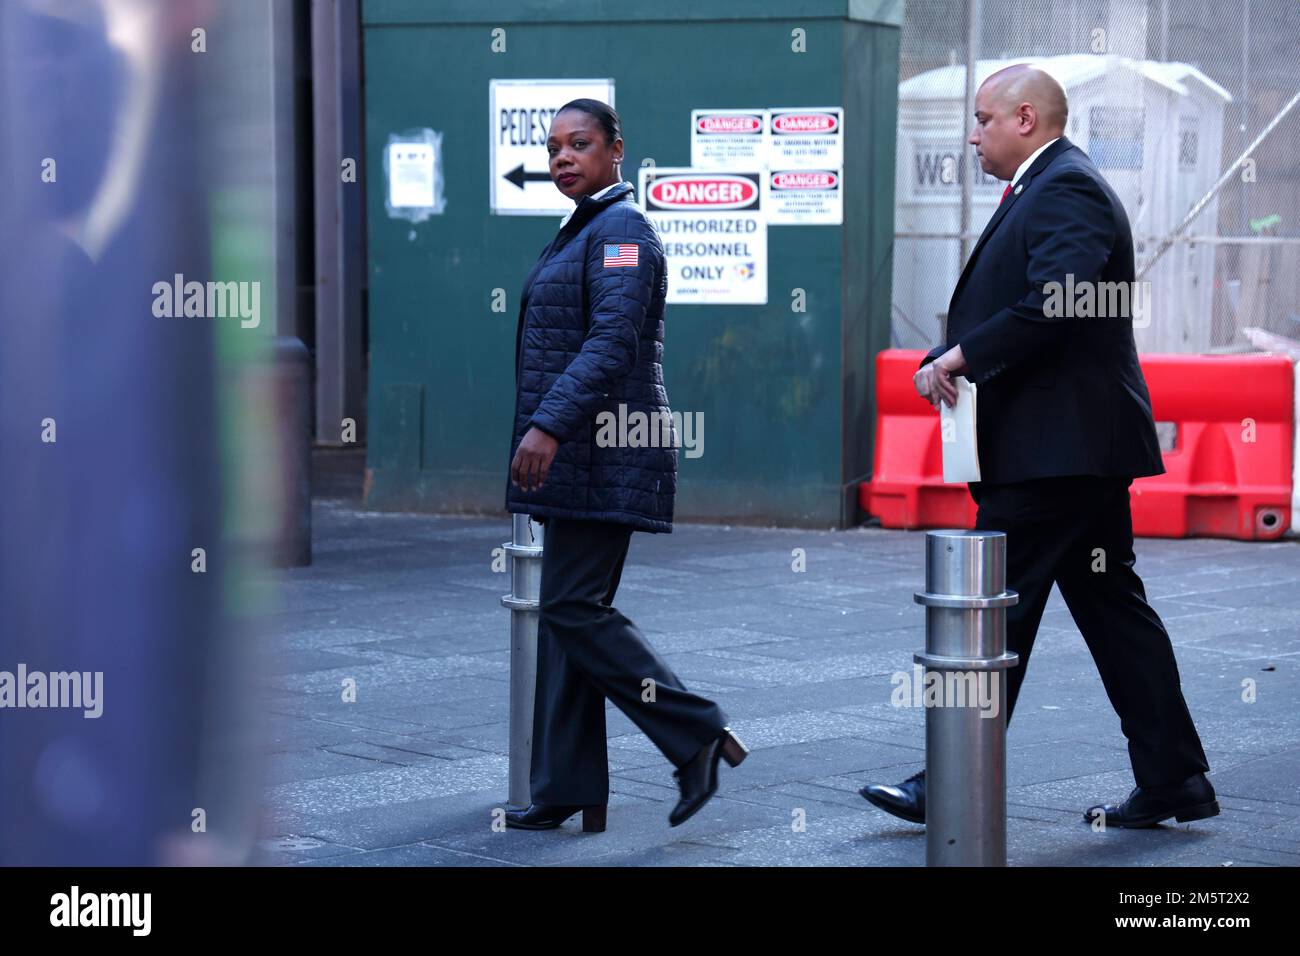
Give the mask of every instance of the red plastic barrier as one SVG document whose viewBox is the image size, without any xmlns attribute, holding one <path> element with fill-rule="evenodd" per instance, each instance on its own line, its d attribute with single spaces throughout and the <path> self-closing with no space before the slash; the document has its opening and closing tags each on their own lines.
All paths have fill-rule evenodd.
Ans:
<svg viewBox="0 0 1300 956">
<path fill-rule="evenodd" d="M 878 517 L 886 528 L 973 528 L 977 509 L 965 484 L 945 484 L 943 480 L 939 413 L 916 393 L 912 378 L 926 353 L 912 350 L 883 350 L 876 356 L 876 427 L 872 479 L 860 484 L 860 506 L 865 512 Z"/>
<path fill-rule="evenodd" d="M 1244 539 L 1278 539 L 1291 524 L 1294 417 L 1294 367 L 1285 356 L 1255 355 L 1238 356 L 1148 355 L 1141 358 L 1156 421 L 1173 423 L 1177 428 L 1175 448 L 1163 455 L 1166 474 L 1135 480 L 1131 490 L 1135 534 L 1168 537 L 1206 536 Z"/>
<path fill-rule="evenodd" d="M 1279 538 L 1290 527 L 1295 403 L 1293 365 L 1283 356 L 1146 355 L 1140 358 L 1158 423 L 1172 423 L 1176 441 L 1163 455 L 1166 474 L 1134 480 L 1131 491 L 1135 535 L 1164 537 L 1212 536 L 1247 540 Z M 877 355 L 877 422 L 873 479 L 860 485 L 860 506 L 890 528 L 973 527 L 976 509 L 964 484 L 943 484 L 938 414 L 915 391 L 911 379 L 924 353 L 911 350 L 885 350 Z"/>
</svg>

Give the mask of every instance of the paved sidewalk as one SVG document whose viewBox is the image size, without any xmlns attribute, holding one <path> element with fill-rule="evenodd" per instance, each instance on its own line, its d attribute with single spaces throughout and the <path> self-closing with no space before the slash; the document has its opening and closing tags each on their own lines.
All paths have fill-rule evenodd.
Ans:
<svg viewBox="0 0 1300 956">
<path fill-rule="evenodd" d="M 866 782 L 897 782 L 923 766 L 924 710 L 891 707 L 891 673 L 908 670 L 924 641 L 924 612 L 911 598 L 923 583 L 923 533 L 869 529 L 835 532 L 678 524 L 671 535 L 634 534 L 616 603 L 646 634 L 688 686 L 719 701 L 752 754 L 740 768 L 721 767 L 720 793 L 689 822 L 673 830 L 665 819 L 677 796 L 671 766 L 619 710 L 607 710 L 612 793 L 606 834 L 582 834 L 576 819 L 557 832 L 493 831 L 492 810 L 504 805 L 507 788 L 509 621 L 498 599 L 509 590 L 509 576 L 491 571 L 492 551 L 510 536 L 508 520 L 362 512 L 346 501 L 316 501 L 314 565 L 287 572 L 265 671 L 268 749 L 265 817 L 257 862 L 280 865 L 925 865 L 925 830 L 873 809 L 855 791 Z M 1133 785 L 1124 739 L 1090 657 L 1057 592 L 1048 606 L 1008 739 L 1010 865 L 1300 865 L 1300 542 L 1142 539 L 1137 544 L 1139 572 L 1173 639 L 1186 697 L 1202 738 L 1223 812 L 1213 819 L 1146 830 L 1092 831 L 1080 814 L 1091 803 L 1123 799 Z M 343 703 L 341 689 L 345 678 L 356 680 L 357 702 Z M 806 551 L 806 572 L 792 571 L 794 548 Z M 1243 680 L 1256 683 L 1256 702 L 1243 703 Z"/>
</svg>

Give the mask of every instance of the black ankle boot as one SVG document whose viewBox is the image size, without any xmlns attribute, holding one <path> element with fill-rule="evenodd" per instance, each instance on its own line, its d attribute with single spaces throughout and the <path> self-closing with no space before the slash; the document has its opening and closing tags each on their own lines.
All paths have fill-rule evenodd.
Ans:
<svg viewBox="0 0 1300 956">
<path fill-rule="evenodd" d="M 738 766 L 747 756 L 747 748 L 731 733 L 729 728 L 724 728 L 722 735 L 704 746 L 693 759 L 672 776 L 677 779 L 682 797 L 669 816 L 670 825 L 674 827 L 684 822 L 697 812 L 716 792 L 718 783 L 718 759 L 725 759 L 732 768 Z"/>
<path fill-rule="evenodd" d="M 506 811 L 505 818 L 507 827 L 532 830 L 556 829 L 572 816 L 581 811 L 583 815 L 583 832 L 605 832 L 607 804 L 583 806 L 579 805 L 547 805 L 531 804 L 526 810 Z"/>
</svg>

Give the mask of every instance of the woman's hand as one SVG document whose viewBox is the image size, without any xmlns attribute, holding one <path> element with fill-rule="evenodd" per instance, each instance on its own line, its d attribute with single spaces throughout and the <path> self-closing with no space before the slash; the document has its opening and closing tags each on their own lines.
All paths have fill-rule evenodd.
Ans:
<svg viewBox="0 0 1300 956">
<path fill-rule="evenodd" d="M 558 442 L 554 437 L 535 427 L 530 427 L 518 447 L 511 464 L 510 475 L 512 483 L 527 492 L 540 489 L 544 483 L 555 455 L 558 449 Z"/>
</svg>

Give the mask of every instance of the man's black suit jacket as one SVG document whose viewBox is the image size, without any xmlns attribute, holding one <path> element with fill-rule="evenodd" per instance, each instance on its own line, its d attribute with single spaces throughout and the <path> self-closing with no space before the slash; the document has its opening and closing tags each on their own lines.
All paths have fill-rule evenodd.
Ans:
<svg viewBox="0 0 1300 956">
<path fill-rule="evenodd" d="M 982 483 L 1008 483 L 1054 476 L 1091 475 L 1133 478 L 1164 473 L 1147 387 L 1138 360 L 1132 329 L 1132 294 L 1135 274 L 1132 232 L 1122 203 L 1085 153 L 1063 136 L 1042 152 L 998 207 L 973 250 L 954 291 L 948 313 L 947 344 L 928 353 L 923 365 L 959 343 L 969 368 L 967 377 L 978 385 L 977 428 Z M 1078 315 L 1089 310 L 1078 294 L 1082 283 L 1127 283 L 1128 306 L 1107 317 Z M 1113 306 L 1117 287 L 1094 286 Z M 1069 304 L 1067 276 L 1072 276 L 1076 302 Z M 1064 290 L 1051 299 L 1053 281 Z M 1099 298 L 1094 294 L 1092 312 L 1097 311 Z"/>
</svg>

